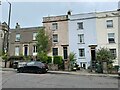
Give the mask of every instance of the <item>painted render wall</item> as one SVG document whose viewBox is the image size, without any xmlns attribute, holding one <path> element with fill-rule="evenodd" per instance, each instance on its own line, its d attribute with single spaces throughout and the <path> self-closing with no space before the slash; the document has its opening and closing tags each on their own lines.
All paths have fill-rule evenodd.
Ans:
<svg viewBox="0 0 120 90">
<path fill-rule="evenodd" d="M 76 56 L 77 62 L 80 66 L 80 62 L 85 62 L 86 64 L 86 69 L 90 64 L 91 58 L 91 54 L 90 47 L 87 46 L 92 45 L 96 45 L 97 43 L 96 28 L 96 21 L 94 17 L 95 17 L 95 13 L 90 13 L 86 14 L 81 14 L 73 15 L 69 16 L 69 20 L 70 19 L 68 23 L 69 31 L 69 42 L 70 52 L 72 52 L 76 53 Z M 81 48 L 85 48 L 85 58 L 80 58 L 79 56 L 79 52 L 78 49 Z M 84 34 L 84 44 L 82 44 L 78 43 L 78 34 Z M 77 22 L 83 22 L 83 28 L 85 29 L 81 30 L 78 30 L 77 26 Z"/>
<path fill-rule="evenodd" d="M 117 58 L 115 59 L 113 65 L 118 65 L 118 16 L 111 14 L 114 13 L 119 13 L 116 11 L 110 11 L 106 12 L 96 13 L 96 18 L 97 16 L 96 20 L 96 24 L 97 38 L 97 45 L 98 43 L 97 49 L 99 49 L 101 47 L 105 47 L 109 49 L 116 49 Z M 108 33 L 115 33 L 115 43 L 109 43 L 108 40 Z M 108 20 L 113 20 L 113 28 L 107 28 L 106 20 L 107 21 Z"/>
</svg>

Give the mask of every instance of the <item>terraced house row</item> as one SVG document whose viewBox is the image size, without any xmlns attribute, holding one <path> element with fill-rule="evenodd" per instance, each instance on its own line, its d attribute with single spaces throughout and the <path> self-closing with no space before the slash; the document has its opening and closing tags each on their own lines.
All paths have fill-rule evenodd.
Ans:
<svg viewBox="0 0 120 90">
<path fill-rule="evenodd" d="M 120 51 L 118 47 L 118 34 L 120 31 L 119 23 L 118 21 L 120 17 L 120 15 L 119 11 L 115 10 L 117 11 L 96 12 L 90 13 L 76 14 L 72 14 L 69 10 L 67 14 L 68 15 L 51 16 L 47 17 L 43 17 L 43 26 L 41 27 L 36 27 L 22 28 L 17 24 L 16 28 L 10 30 L 10 45 L 9 52 L 10 56 L 18 56 L 21 54 L 25 55 L 29 55 L 36 56 L 37 54 L 37 48 L 35 44 L 36 40 L 35 37 L 40 29 L 40 28 L 44 28 L 47 34 L 48 32 L 51 36 L 52 38 L 52 45 L 51 52 L 48 53 L 49 56 L 54 56 L 59 55 L 57 56 L 62 56 L 65 61 L 69 60 L 68 59 L 68 56 L 70 52 L 74 52 L 76 55 L 76 59 L 78 64 L 82 67 L 86 69 L 87 69 L 91 62 L 94 62 L 95 58 L 96 51 L 101 47 L 107 47 L 112 53 L 112 54 L 116 56 L 115 60 L 114 61 L 114 65 L 118 65 L 118 51 Z"/>
</svg>

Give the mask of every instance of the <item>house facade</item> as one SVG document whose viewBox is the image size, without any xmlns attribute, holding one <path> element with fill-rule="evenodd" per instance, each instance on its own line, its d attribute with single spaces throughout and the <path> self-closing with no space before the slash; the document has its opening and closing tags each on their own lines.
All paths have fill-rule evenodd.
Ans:
<svg viewBox="0 0 120 90">
<path fill-rule="evenodd" d="M 118 65 L 118 60 L 119 62 L 118 55 L 118 44 L 119 37 L 118 39 L 119 27 L 120 29 L 118 22 L 119 24 L 119 20 L 118 17 L 120 17 L 120 13 L 119 15 L 118 11 L 109 11 L 105 12 L 100 12 L 90 13 L 82 14 L 70 15 L 69 18 L 70 19 L 68 23 L 69 38 L 69 42 L 70 52 L 74 52 L 76 54 L 76 58 L 77 62 L 80 66 L 80 67 L 87 68 L 91 65 L 95 65 L 96 55 L 96 51 L 101 48 L 104 47 L 104 48 L 108 48 L 114 56 L 115 56 L 113 65 Z"/>
<path fill-rule="evenodd" d="M 95 13 L 90 13 L 86 14 L 82 14 L 70 15 L 69 18 L 70 19 L 68 23 L 69 25 L 68 24 L 69 30 L 69 42 L 70 52 L 74 52 L 76 54 L 76 58 L 77 62 L 78 63 L 80 67 L 82 67 L 86 69 L 89 65 L 90 67 L 91 61 L 91 56 L 92 58 L 95 54 L 95 48 L 97 43 L 96 28 L 96 22 Z M 93 49 L 91 51 L 91 45 Z M 93 57 L 92 59 L 94 59 Z"/>
<path fill-rule="evenodd" d="M 15 29 L 11 29 L 10 31 L 10 35 L 9 48 L 9 55 L 12 56 L 17 56 L 21 55 L 28 56 L 36 56 L 37 54 L 36 40 L 36 36 L 40 29 L 44 28 L 42 27 L 34 27 L 24 28 L 20 28 L 20 27 L 18 24 Z"/>
<path fill-rule="evenodd" d="M 97 48 L 99 49 L 100 47 L 104 47 L 109 49 L 114 56 L 115 56 L 113 65 L 118 65 L 118 30 L 119 32 L 118 25 L 119 27 L 118 21 L 118 17 L 120 16 L 118 12 L 119 11 L 108 11 L 106 12 L 102 12 L 96 13 L 96 24 L 97 40 L 97 46 L 98 44 Z"/>
<path fill-rule="evenodd" d="M 67 61 L 69 52 L 68 33 L 68 16 L 66 15 L 60 15 L 62 16 L 57 16 L 43 17 L 43 27 L 45 27 L 45 30 L 48 35 L 51 36 L 52 45 L 51 50 L 48 54 L 50 56 L 62 56 L 65 61 L 66 59 Z"/>
<path fill-rule="evenodd" d="M 3 42 L 3 33 L 2 28 L 2 24 L 0 24 L 0 55 L 2 55 Z"/>
<path fill-rule="evenodd" d="M 8 27 L 6 22 L 2 22 L 4 23 L 0 23 L 0 56 L 2 53 L 6 53 L 7 47 L 7 33 Z"/>
</svg>

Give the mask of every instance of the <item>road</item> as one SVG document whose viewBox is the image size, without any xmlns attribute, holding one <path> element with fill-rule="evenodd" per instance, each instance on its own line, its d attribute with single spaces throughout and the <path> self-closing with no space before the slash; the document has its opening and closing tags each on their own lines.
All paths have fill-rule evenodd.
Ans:
<svg viewBox="0 0 120 90">
<path fill-rule="evenodd" d="M 91 76 L 85 76 L 75 75 L 59 74 L 53 74 L 49 73 L 45 74 L 39 74 L 23 73 L 18 73 L 11 71 L 5 71 L 3 72 L 2 73 L 2 88 L 118 88 L 118 78 L 108 77 Z"/>
</svg>

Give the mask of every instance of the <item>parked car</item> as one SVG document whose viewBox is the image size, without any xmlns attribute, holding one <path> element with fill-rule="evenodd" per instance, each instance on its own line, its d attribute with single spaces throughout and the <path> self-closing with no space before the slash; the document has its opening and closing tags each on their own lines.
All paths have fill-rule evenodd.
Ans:
<svg viewBox="0 0 120 90">
<path fill-rule="evenodd" d="M 120 77 L 120 67 L 119 65 L 118 74 Z"/>
<path fill-rule="evenodd" d="M 19 62 L 17 68 L 18 68 L 26 66 L 27 62 Z"/>
<path fill-rule="evenodd" d="M 18 68 L 18 64 L 19 62 L 18 61 L 14 61 L 13 64 L 13 68 L 16 69 Z"/>
<path fill-rule="evenodd" d="M 32 62 L 27 62 L 24 66 L 20 67 L 18 67 L 17 71 L 20 73 L 28 72 L 29 73 L 46 73 L 47 72 L 47 68 L 46 68 L 45 64 L 39 61 L 30 61 Z"/>
</svg>

